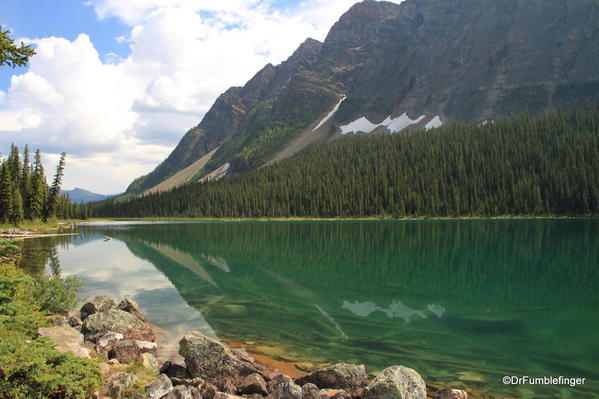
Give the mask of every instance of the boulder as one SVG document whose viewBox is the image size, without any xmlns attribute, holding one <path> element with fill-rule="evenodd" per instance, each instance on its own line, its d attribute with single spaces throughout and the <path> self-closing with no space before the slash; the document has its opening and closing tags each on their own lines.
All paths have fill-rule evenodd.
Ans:
<svg viewBox="0 0 599 399">
<path fill-rule="evenodd" d="M 273 393 L 273 399 L 302 399 L 302 388 L 298 385 L 291 381 L 287 381 L 280 384 L 276 388 Z"/>
<path fill-rule="evenodd" d="M 84 344 L 83 335 L 77 330 L 68 326 L 64 326 L 62 327 L 39 328 L 38 333 L 40 336 L 47 337 L 55 343 L 54 349 L 60 352 L 72 352 L 75 356 L 83 358 L 90 358 L 89 350 L 83 346 Z"/>
<path fill-rule="evenodd" d="M 468 399 L 468 395 L 466 391 L 456 389 L 444 388 L 440 389 L 437 393 L 437 399 Z"/>
<path fill-rule="evenodd" d="M 109 358 L 116 358 L 121 363 L 131 363 L 141 358 L 142 353 L 147 353 L 156 355 L 157 349 L 156 343 L 147 341 L 133 340 L 121 340 L 116 343 L 109 354 Z"/>
<path fill-rule="evenodd" d="M 192 386 L 179 385 L 174 387 L 168 397 L 170 399 L 202 399 L 202 397 L 199 390 Z"/>
<path fill-rule="evenodd" d="M 290 382 L 293 382 L 293 379 L 285 374 L 280 373 L 276 375 L 268 382 L 267 386 L 268 392 L 272 393 L 277 389 L 279 385 Z"/>
<path fill-rule="evenodd" d="M 391 366 L 380 373 L 366 388 L 363 395 L 363 399 L 426 399 L 426 388 L 425 383 L 421 376 L 415 371 L 409 368 L 402 366 Z"/>
<path fill-rule="evenodd" d="M 187 379 L 191 377 L 185 366 L 168 360 L 163 363 L 160 369 L 160 373 L 165 374 L 172 378 L 174 377 L 183 379 Z"/>
<path fill-rule="evenodd" d="M 221 392 L 217 392 L 214 396 L 213 399 L 243 399 L 242 397 L 235 395 Z"/>
<path fill-rule="evenodd" d="M 120 372 L 108 378 L 105 383 L 107 393 L 111 398 L 116 399 L 125 398 L 129 398 L 129 393 L 134 389 L 137 382 L 137 378 L 135 375 L 128 373 Z"/>
<path fill-rule="evenodd" d="M 83 323 L 82 332 L 87 340 L 95 342 L 107 333 L 111 332 L 123 334 L 124 339 L 137 340 L 155 342 L 155 335 L 150 325 L 140 320 L 132 314 L 117 309 L 114 309 L 103 312 L 95 313 L 87 317 Z"/>
<path fill-rule="evenodd" d="M 79 327 L 80 328 L 82 324 L 82 321 L 80 317 L 80 311 L 76 310 L 77 309 L 72 309 L 67 312 L 66 318 L 70 326 L 75 328 Z"/>
<path fill-rule="evenodd" d="M 187 369 L 192 377 L 199 377 L 216 384 L 217 379 L 237 379 L 258 372 L 255 364 L 252 359 L 230 350 L 227 346 L 198 332 L 192 332 L 185 335 L 180 341 L 180 347 L 179 354 L 184 358 Z"/>
<path fill-rule="evenodd" d="M 218 388 L 214 385 L 209 383 L 204 383 L 200 388 L 200 392 L 202 396 L 203 399 L 213 399 L 217 392 L 218 392 Z"/>
<path fill-rule="evenodd" d="M 151 353 L 145 352 L 140 355 L 139 359 L 142 365 L 143 366 L 147 369 L 158 374 L 159 370 L 158 363 L 156 357 Z"/>
<path fill-rule="evenodd" d="M 196 378 L 186 379 L 174 377 L 170 377 L 171 381 L 172 382 L 174 386 L 181 385 L 196 387 L 200 387 L 206 383 L 200 378 Z"/>
<path fill-rule="evenodd" d="M 307 383 L 312 383 L 322 389 L 329 388 L 335 389 L 354 390 L 367 384 L 368 377 L 363 365 L 356 365 L 344 363 L 339 363 L 315 371 L 305 376 L 301 377 L 296 380 L 296 384 L 303 385 Z"/>
<path fill-rule="evenodd" d="M 246 395 L 255 394 L 265 395 L 269 393 L 268 392 L 265 380 L 260 374 L 256 373 L 240 378 L 237 383 L 237 389 L 240 394 L 248 394 Z"/>
<path fill-rule="evenodd" d="M 143 314 L 140 309 L 138 303 L 130 297 L 126 296 L 117 306 L 118 309 L 132 314 L 142 321 L 148 322 L 147 318 Z"/>
<path fill-rule="evenodd" d="M 107 296 L 102 295 L 96 297 L 92 300 L 84 304 L 80 309 L 80 315 L 81 321 L 85 321 L 86 318 L 93 314 L 110 310 L 115 308 L 116 304 L 114 300 Z"/>
<path fill-rule="evenodd" d="M 151 383 L 145 387 L 146 397 L 148 399 L 160 399 L 172 392 L 173 386 L 170 379 L 165 375 L 161 374 L 158 378 Z"/>
<path fill-rule="evenodd" d="M 314 384 L 311 383 L 307 383 L 302 386 L 302 398 L 305 399 L 320 399 L 320 391 L 318 387 Z"/>
<path fill-rule="evenodd" d="M 105 359 L 110 359 L 110 353 L 113 349 L 117 342 L 123 340 L 124 336 L 123 334 L 119 333 L 112 332 L 108 332 L 98 339 L 95 347 L 97 354 Z"/>
</svg>

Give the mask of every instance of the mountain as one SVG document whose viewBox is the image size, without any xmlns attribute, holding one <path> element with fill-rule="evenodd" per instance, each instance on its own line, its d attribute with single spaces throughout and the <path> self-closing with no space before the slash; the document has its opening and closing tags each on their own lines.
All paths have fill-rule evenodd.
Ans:
<svg viewBox="0 0 599 399">
<path fill-rule="evenodd" d="M 308 38 L 286 61 L 276 66 L 268 64 L 242 87 L 232 87 L 220 96 L 198 126 L 188 131 L 169 157 L 148 175 L 136 179 L 128 188 L 127 193 L 166 190 L 204 177 L 215 178 L 255 168 L 284 159 L 305 148 L 334 140 L 348 133 L 380 131 L 398 132 L 405 129 L 430 129 L 453 121 L 478 121 L 508 117 L 524 111 L 534 114 L 557 108 L 579 106 L 599 98 L 599 2 L 591 0 L 407 0 L 399 4 L 366 0 L 351 7 L 331 29 L 323 43 Z M 169 179 L 169 183 L 156 187 Z"/>
<path fill-rule="evenodd" d="M 61 194 L 68 195 L 71 200 L 76 203 L 83 203 L 97 201 L 105 199 L 110 196 L 95 193 L 81 188 L 76 188 L 71 190 L 61 190 Z"/>
</svg>

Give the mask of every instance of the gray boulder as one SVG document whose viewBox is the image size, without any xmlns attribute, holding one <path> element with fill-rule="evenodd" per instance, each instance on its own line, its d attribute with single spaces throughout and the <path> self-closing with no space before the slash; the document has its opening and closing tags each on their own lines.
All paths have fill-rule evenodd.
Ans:
<svg viewBox="0 0 599 399">
<path fill-rule="evenodd" d="M 202 399 L 200 391 L 196 388 L 192 386 L 179 385 L 174 387 L 170 394 L 166 397 L 169 399 Z"/>
<path fill-rule="evenodd" d="M 103 296 L 98 296 L 83 305 L 80 310 L 80 317 L 83 322 L 86 318 L 93 314 L 110 310 L 115 308 L 116 304 L 114 300 L 108 296 L 102 295 Z"/>
<path fill-rule="evenodd" d="M 213 399 L 242 399 L 244 398 L 236 395 L 235 395 L 222 392 L 218 392 L 214 395 Z"/>
<path fill-rule="evenodd" d="M 339 363 L 315 371 L 296 380 L 299 385 L 303 385 L 307 383 L 312 383 L 322 389 L 329 388 L 335 389 L 354 390 L 367 384 L 368 377 L 363 365 L 356 365 L 344 363 Z"/>
<path fill-rule="evenodd" d="M 180 347 L 179 354 L 184 358 L 187 369 L 192 377 L 199 377 L 216 384 L 217 380 L 237 379 L 258 372 L 255 364 L 252 359 L 231 350 L 225 345 L 198 332 L 192 332 L 185 335 L 180 341 Z"/>
<path fill-rule="evenodd" d="M 154 342 L 135 340 L 121 340 L 116 343 L 110 353 L 110 358 L 116 358 L 121 363 L 130 363 L 140 359 L 142 354 L 146 353 L 147 354 L 156 355 L 157 351 L 157 346 Z"/>
<path fill-rule="evenodd" d="M 89 349 L 85 348 L 84 345 L 83 335 L 77 330 L 68 326 L 64 327 L 38 328 L 38 334 L 43 337 L 47 337 L 55 343 L 54 349 L 60 352 L 72 352 L 75 356 L 83 358 L 90 358 Z"/>
<path fill-rule="evenodd" d="M 97 354 L 106 359 L 110 359 L 110 354 L 117 342 L 123 340 L 124 336 L 123 334 L 119 333 L 112 332 L 108 332 L 100 337 L 97 341 L 95 346 Z"/>
<path fill-rule="evenodd" d="M 161 374 L 158 378 L 151 383 L 145 387 L 146 397 L 148 399 L 160 399 L 170 394 L 173 390 L 173 386 L 170 379 L 165 375 Z"/>
<path fill-rule="evenodd" d="M 132 314 L 142 321 L 146 322 L 148 321 L 141 311 L 137 302 L 130 297 L 126 296 L 118 305 L 118 309 Z"/>
<path fill-rule="evenodd" d="M 124 339 L 128 339 L 155 342 L 155 335 L 150 325 L 140 320 L 132 314 L 117 309 L 114 309 L 103 312 L 95 313 L 87 317 L 83 323 L 82 332 L 87 340 L 95 342 L 107 333 L 111 332 L 123 334 Z"/>
<path fill-rule="evenodd" d="M 302 398 L 305 399 L 320 399 L 320 391 L 318 387 L 314 384 L 311 383 L 307 383 L 302 386 Z"/>
<path fill-rule="evenodd" d="M 259 373 L 256 373 L 240 378 L 236 385 L 239 393 L 248 395 L 253 394 L 257 394 L 264 395 L 268 394 L 266 383 L 263 377 Z"/>
<path fill-rule="evenodd" d="M 287 381 L 280 384 L 276 388 L 273 393 L 273 399 L 302 399 L 302 388 L 298 385 L 289 381 Z"/>
<path fill-rule="evenodd" d="M 106 389 L 108 396 L 114 399 L 118 399 L 127 397 L 128 399 L 130 392 L 134 389 L 138 379 L 135 375 L 127 373 L 120 372 L 108 378 L 105 383 Z"/>
<path fill-rule="evenodd" d="M 366 388 L 363 395 L 363 399 L 426 399 L 426 386 L 424 381 L 420 375 L 415 371 L 409 368 L 402 366 L 391 366 L 380 373 Z"/>
</svg>

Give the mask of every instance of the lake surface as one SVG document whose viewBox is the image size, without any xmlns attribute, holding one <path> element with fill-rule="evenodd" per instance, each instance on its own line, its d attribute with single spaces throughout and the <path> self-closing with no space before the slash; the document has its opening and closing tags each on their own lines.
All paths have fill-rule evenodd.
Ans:
<svg viewBox="0 0 599 399">
<path fill-rule="evenodd" d="M 124 223 L 98 224 L 79 227 L 79 236 L 27 240 L 23 266 L 34 272 L 56 270 L 65 275 L 77 275 L 85 281 L 82 296 L 109 295 L 118 298 L 131 294 L 154 324 L 178 336 L 192 329 L 252 346 L 254 351 L 300 363 L 358 362 L 374 372 L 395 363 L 413 367 L 430 383 L 469 387 L 490 397 L 547 398 L 599 398 L 599 219 L 570 220 L 416 221 Z M 501 380 L 504 375 L 586 377 L 586 385 L 576 387 L 528 385 L 503 387 Z"/>
</svg>

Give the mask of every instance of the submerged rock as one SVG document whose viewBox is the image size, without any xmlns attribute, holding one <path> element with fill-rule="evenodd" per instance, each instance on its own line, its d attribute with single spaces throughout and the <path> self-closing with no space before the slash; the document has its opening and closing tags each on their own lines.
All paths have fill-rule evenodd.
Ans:
<svg viewBox="0 0 599 399">
<path fill-rule="evenodd" d="M 109 332 L 113 332 L 123 334 L 124 339 L 128 339 L 155 342 L 155 335 L 150 325 L 142 321 L 133 315 L 118 309 L 113 309 L 105 312 L 95 313 L 87 317 L 84 322 L 82 328 L 82 332 L 87 340 L 94 342 Z"/>
<path fill-rule="evenodd" d="M 231 350 L 225 345 L 198 332 L 192 332 L 185 335 L 180 341 L 180 347 L 179 354 L 184 358 L 187 369 L 192 376 L 202 378 L 217 385 L 217 380 L 229 379 L 237 379 L 258 372 L 255 364 L 252 359 Z"/>
<path fill-rule="evenodd" d="M 146 322 L 148 321 L 141 311 L 137 302 L 130 297 L 126 296 L 119 304 L 117 308 L 121 310 L 132 314 L 142 321 Z"/>
<path fill-rule="evenodd" d="M 160 399 L 172 392 L 173 386 L 170 379 L 165 375 L 161 374 L 158 378 L 151 383 L 145 387 L 146 397 L 149 399 Z"/>
<path fill-rule="evenodd" d="M 86 303 L 81 307 L 80 312 L 80 317 L 83 322 L 86 318 L 93 314 L 101 312 L 105 312 L 109 310 L 114 309 L 116 305 L 115 301 L 111 298 L 105 295 L 101 295 L 96 297 L 92 300 Z"/>
<path fill-rule="evenodd" d="M 51 339 L 56 344 L 53 348 L 60 352 L 72 352 L 75 356 L 83 358 L 90 358 L 89 350 L 83 346 L 84 344 L 83 335 L 77 330 L 71 327 L 64 327 L 38 328 L 38 335 Z"/>
<path fill-rule="evenodd" d="M 439 399 L 468 399 L 468 395 L 466 391 L 455 389 L 443 388 L 443 389 L 438 390 L 436 398 Z"/>
<path fill-rule="evenodd" d="M 415 371 L 409 368 L 402 366 L 391 366 L 380 373 L 366 388 L 363 395 L 363 399 L 426 399 L 426 388 L 425 383 L 421 376 Z"/>
<path fill-rule="evenodd" d="M 298 384 L 303 385 L 307 383 L 312 383 L 322 389 L 327 388 L 350 390 L 354 390 L 367 384 L 368 377 L 363 365 L 356 365 L 344 363 L 339 363 L 315 371 L 296 380 Z"/>
</svg>

